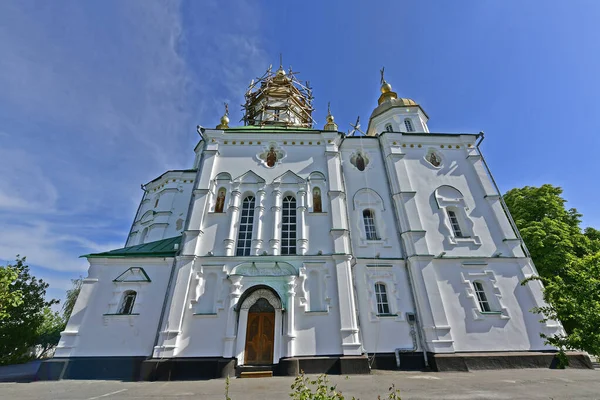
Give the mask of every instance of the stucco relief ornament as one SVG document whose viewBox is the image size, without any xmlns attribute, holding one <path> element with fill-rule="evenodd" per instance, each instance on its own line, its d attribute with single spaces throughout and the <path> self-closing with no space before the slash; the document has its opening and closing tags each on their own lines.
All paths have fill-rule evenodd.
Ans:
<svg viewBox="0 0 600 400">
<path fill-rule="evenodd" d="M 364 171 L 369 164 L 370 161 L 368 156 L 363 152 L 359 150 L 350 156 L 350 163 L 356 168 L 360 171 Z"/>
<path fill-rule="evenodd" d="M 279 147 L 275 142 L 271 142 L 261 153 L 257 154 L 257 158 L 262 162 L 262 164 L 268 168 L 272 168 L 281 163 L 282 159 L 285 158 L 286 154 L 284 150 Z"/>
</svg>

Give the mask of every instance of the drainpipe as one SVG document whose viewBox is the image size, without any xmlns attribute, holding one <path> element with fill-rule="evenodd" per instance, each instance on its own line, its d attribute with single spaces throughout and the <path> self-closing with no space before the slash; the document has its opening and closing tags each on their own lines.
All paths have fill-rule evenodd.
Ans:
<svg viewBox="0 0 600 400">
<path fill-rule="evenodd" d="M 378 141 L 379 143 L 381 153 L 384 158 L 383 162 L 386 173 L 385 174 L 387 184 L 390 191 L 390 199 L 394 209 L 394 218 L 398 228 L 396 231 L 402 252 L 405 258 L 405 265 L 408 277 L 409 277 L 408 282 L 410 289 L 411 298 L 415 309 L 415 321 L 413 325 L 417 325 L 418 331 L 415 329 L 415 333 L 421 346 L 424 360 L 425 368 L 429 366 L 427 355 L 427 351 L 423 327 L 418 316 L 419 309 L 417 297 L 414 291 L 414 277 L 408 265 L 407 251 L 400 233 L 400 222 L 391 190 L 392 187 L 390 179 L 389 170 L 385 158 L 385 152 L 381 140 L 381 134 Z M 398 367 L 400 364 L 399 357 L 399 353 L 403 349 L 397 349 L 396 358 Z M 420 330 L 422 334 L 418 334 Z"/>
<path fill-rule="evenodd" d="M 414 352 L 418 349 L 417 333 L 415 325 L 416 323 L 416 318 L 415 314 L 411 313 L 406 313 L 406 318 L 411 326 L 410 332 L 412 339 L 413 344 L 412 348 L 396 348 L 395 350 L 396 364 L 399 369 L 401 365 L 400 354 L 402 352 Z"/>
</svg>

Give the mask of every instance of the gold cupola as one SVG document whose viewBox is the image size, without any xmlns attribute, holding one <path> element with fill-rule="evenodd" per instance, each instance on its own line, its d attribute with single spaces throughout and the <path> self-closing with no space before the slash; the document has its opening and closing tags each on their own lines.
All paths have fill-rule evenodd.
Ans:
<svg viewBox="0 0 600 400">
<path fill-rule="evenodd" d="M 220 120 L 220 124 L 216 126 L 216 129 L 228 129 L 229 127 L 228 125 L 230 121 L 229 118 L 229 114 L 228 103 L 224 103 L 225 111 L 224 115 L 222 116 Z"/>
<path fill-rule="evenodd" d="M 279 68 L 273 73 L 271 65 L 263 76 L 252 81 L 245 95 L 244 114 L 243 119 L 244 125 L 261 126 L 296 127 L 312 128 L 314 122 L 312 116 L 313 109 L 312 105 L 313 95 L 309 82 L 301 83 L 296 77 L 296 73 L 291 68 L 286 72 L 280 62 Z"/>
<path fill-rule="evenodd" d="M 324 127 L 323 130 L 328 131 L 338 131 L 338 126 L 334 121 L 334 117 L 331 113 L 330 107 L 330 103 L 328 103 L 328 113 L 326 119 L 327 122 Z"/>
</svg>

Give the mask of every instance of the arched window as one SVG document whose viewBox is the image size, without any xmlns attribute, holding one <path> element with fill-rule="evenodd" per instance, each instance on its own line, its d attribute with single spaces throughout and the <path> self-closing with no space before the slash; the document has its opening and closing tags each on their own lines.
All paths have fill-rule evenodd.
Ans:
<svg viewBox="0 0 600 400">
<path fill-rule="evenodd" d="M 414 130 L 412 122 L 409 118 L 406 118 L 404 121 L 405 127 L 407 132 L 413 132 Z"/>
<path fill-rule="evenodd" d="M 385 126 L 385 130 L 388 132 L 393 132 L 393 128 L 391 124 L 386 124 Z"/>
<path fill-rule="evenodd" d="M 376 227 L 375 222 L 375 212 L 371 209 L 365 209 L 363 212 L 363 218 L 366 236 L 366 240 L 380 240 L 378 236 Z"/>
<path fill-rule="evenodd" d="M 455 211 L 447 208 L 447 212 L 453 232 L 455 237 L 460 238 L 461 238 L 465 237 L 462 231 L 458 216 L 457 215 Z"/>
<path fill-rule="evenodd" d="M 282 218 L 281 253 L 283 255 L 291 255 L 296 254 L 296 199 L 292 196 L 287 196 L 283 199 Z"/>
<path fill-rule="evenodd" d="M 375 283 L 375 291 L 377 306 L 377 314 L 390 314 L 390 310 L 388 301 L 386 288 L 385 284 L 381 283 Z"/>
<path fill-rule="evenodd" d="M 156 208 L 158 206 L 160 198 L 160 196 L 157 196 L 155 200 L 154 208 Z"/>
<path fill-rule="evenodd" d="M 239 256 L 249 256 L 251 251 L 251 246 L 253 223 L 254 219 L 255 197 L 253 196 L 247 196 L 243 201 L 239 227 L 236 255 Z"/>
<path fill-rule="evenodd" d="M 145 241 L 148 234 L 148 228 L 144 228 L 140 237 L 139 244 L 143 244 Z"/>
<path fill-rule="evenodd" d="M 482 283 L 478 281 L 474 281 L 473 284 L 475 292 L 479 305 L 481 311 L 484 312 L 491 312 L 491 308 L 486 295 L 483 284 Z"/>
<path fill-rule="evenodd" d="M 316 187 L 313 190 L 313 212 L 318 213 L 322 212 L 321 192 L 320 188 Z"/>
<path fill-rule="evenodd" d="M 119 309 L 118 314 L 132 314 L 133 308 L 135 301 L 137 293 L 134 291 L 126 291 L 123 296 L 123 298 Z"/>
</svg>

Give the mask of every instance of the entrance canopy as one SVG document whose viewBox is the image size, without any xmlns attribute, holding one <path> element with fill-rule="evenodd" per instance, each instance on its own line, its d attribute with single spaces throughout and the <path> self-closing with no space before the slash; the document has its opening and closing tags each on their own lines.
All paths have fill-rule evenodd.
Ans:
<svg viewBox="0 0 600 400">
<path fill-rule="evenodd" d="M 231 275 L 236 276 L 271 276 L 275 277 L 280 276 L 298 276 L 298 271 L 290 264 L 286 262 L 245 262 L 233 268 Z"/>
</svg>

